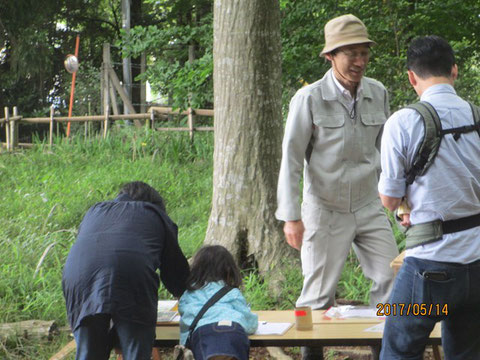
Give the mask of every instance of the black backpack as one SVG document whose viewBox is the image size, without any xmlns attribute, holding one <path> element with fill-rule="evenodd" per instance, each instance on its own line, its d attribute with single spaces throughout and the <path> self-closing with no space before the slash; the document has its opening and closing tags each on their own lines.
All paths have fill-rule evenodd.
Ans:
<svg viewBox="0 0 480 360">
<path fill-rule="evenodd" d="M 477 131 L 480 137 L 480 107 L 469 102 L 473 114 L 474 124 L 455 128 L 443 129 L 438 114 L 432 105 L 425 101 L 421 101 L 406 107 L 416 110 L 420 115 L 423 121 L 425 130 L 423 139 L 414 157 L 412 167 L 407 171 L 406 178 L 407 186 L 413 183 L 416 177 L 424 175 L 433 162 L 438 152 L 443 137 L 447 134 L 453 134 L 454 139 L 458 140 L 463 133 L 468 133 L 473 131 Z"/>
</svg>

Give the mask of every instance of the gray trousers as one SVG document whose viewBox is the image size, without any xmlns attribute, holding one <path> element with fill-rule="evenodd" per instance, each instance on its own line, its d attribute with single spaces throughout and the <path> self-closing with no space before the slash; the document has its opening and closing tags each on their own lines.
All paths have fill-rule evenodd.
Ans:
<svg viewBox="0 0 480 360">
<path fill-rule="evenodd" d="M 302 292 L 297 301 L 297 306 L 309 306 L 313 309 L 324 309 L 335 305 L 335 293 L 339 279 L 349 252 L 352 245 L 361 265 L 364 275 L 373 282 L 370 292 L 370 305 L 374 307 L 381 302 L 387 302 L 393 283 L 394 275 L 389 263 L 398 255 L 398 251 L 389 222 L 379 199 L 362 208 L 355 212 L 343 213 L 325 209 L 319 205 L 304 199 L 302 206 L 302 219 L 304 223 L 305 230 L 301 252 L 302 267 L 304 279 Z"/>
</svg>

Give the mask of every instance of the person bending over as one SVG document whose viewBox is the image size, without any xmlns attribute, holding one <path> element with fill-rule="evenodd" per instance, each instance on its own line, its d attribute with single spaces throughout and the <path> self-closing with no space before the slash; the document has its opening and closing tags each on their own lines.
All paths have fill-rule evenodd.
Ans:
<svg viewBox="0 0 480 360">
<path fill-rule="evenodd" d="M 167 215 L 163 200 L 157 191 L 146 183 L 137 181 L 124 185 L 115 200 L 97 203 L 88 210 L 80 225 L 76 241 L 69 252 L 63 272 L 62 284 L 66 305 L 68 318 L 77 346 L 76 360 L 107 359 L 113 346 L 121 348 L 125 360 L 150 360 L 155 333 L 157 313 L 159 278 L 156 270 L 160 270 L 160 278 L 167 290 L 177 297 L 181 296 L 185 289 L 189 270 L 188 263 L 179 246 L 177 238 L 177 227 Z"/>
</svg>

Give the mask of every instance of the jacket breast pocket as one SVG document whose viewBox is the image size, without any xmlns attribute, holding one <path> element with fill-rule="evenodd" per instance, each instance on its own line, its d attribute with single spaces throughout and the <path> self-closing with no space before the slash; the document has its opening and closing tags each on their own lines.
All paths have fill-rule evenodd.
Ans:
<svg viewBox="0 0 480 360">
<path fill-rule="evenodd" d="M 344 114 L 330 115 L 317 114 L 313 116 L 313 120 L 314 124 L 318 127 L 332 128 L 336 128 L 344 126 L 345 118 Z"/>
<path fill-rule="evenodd" d="M 361 122 L 363 126 L 359 129 L 363 134 L 361 137 L 362 144 L 361 145 L 364 154 L 371 154 L 375 152 L 375 147 L 377 140 L 377 138 L 383 126 L 387 119 L 383 112 L 379 112 L 377 113 L 361 114 Z"/>
<path fill-rule="evenodd" d="M 361 119 L 362 123 L 366 126 L 379 126 L 383 125 L 386 121 L 387 120 L 385 114 L 382 112 L 376 112 L 378 113 L 362 114 L 361 115 Z"/>
<path fill-rule="evenodd" d="M 340 155 L 343 151 L 345 133 L 344 129 L 345 119 L 344 114 L 332 115 L 317 114 L 313 116 L 313 120 L 315 127 L 315 134 L 316 142 L 315 149 L 320 151 L 324 155 L 330 153 Z"/>
</svg>

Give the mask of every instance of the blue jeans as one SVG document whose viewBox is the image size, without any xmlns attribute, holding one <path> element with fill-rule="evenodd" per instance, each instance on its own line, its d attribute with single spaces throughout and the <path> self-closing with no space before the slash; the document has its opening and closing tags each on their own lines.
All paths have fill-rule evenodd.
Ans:
<svg viewBox="0 0 480 360">
<path fill-rule="evenodd" d="M 446 263 L 419 259 L 412 257 L 407 257 L 396 278 L 389 305 L 391 313 L 386 320 L 382 343 L 381 360 L 421 360 L 429 335 L 437 322 L 442 321 L 442 344 L 446 360 L 480 360 L 480 260 L 469 264 Z M 395 308 L 396 315 L 392 315 Z"/>
<path fill-rule="evenodd" d="M 228 356 L 233 359 L 242 360 L 248 360 L 249 356 L 249 341 L 248 336 L 242 326 L 235 322 L 231 322 L 231 325 L 221 325 L 214 323 L 201 326 L 194 331 L 190 340 L 190 346 L 194 354 L 195 360 L 206 360 L 214 356 Z"/>
<path fill-rule="evenodd" d="M 122 320 L 114 320 L 114 327 L 110 329 L 111 314 L 97 314 L 95 315 L 86 317 L 81 321 L 81 325 L 74 331 L 74 335 L 77 345 L 76 360 L 108 360 L 113 347 L 120 347 L 124 360 L 150 360 L 155 336 L 155 325 L 150 326 Z"/>
</svg>

